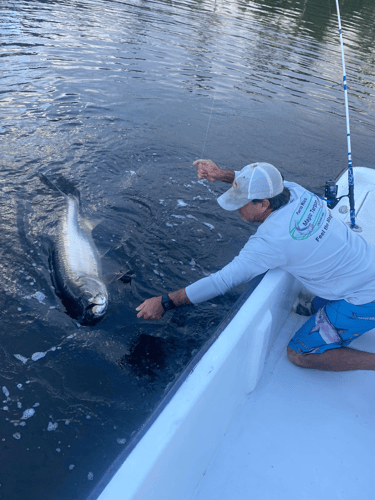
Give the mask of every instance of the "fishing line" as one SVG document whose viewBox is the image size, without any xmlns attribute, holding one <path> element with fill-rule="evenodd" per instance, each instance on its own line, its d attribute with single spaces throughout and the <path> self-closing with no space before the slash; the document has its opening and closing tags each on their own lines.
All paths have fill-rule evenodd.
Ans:
<svg viewBox="0 0 375 500">
<path fill-rule="evenodd" d="M 215 103 L 216 89 L 215 87 L 213 98 L 210 114 L 207 127 L 205 139 L 204 143 L 201 157 L 203 158 L 208 134 L 209 129 L 211 121 L 213 110 Z"/>
<path fill-rule="evenodd" d="M 336 6 L 340 38 L 341 50 L 342 57 L 343 79 L 343 84 L 345 99 L 346 122 L 347 132 L 348 160 L 348 177 L 349 191 L 348 198 L 349 196 L 350 214 L 350 225 L 351 229 L 356 229 L 357 227 L 355 223 L 355 212 L 354 189 L 354 179 L 352 163 L 351 152 L 350 128 L 349 121 L 349 109 L 348 104 L 347 83 L 345 66 L 344 51 L 341 22 L 339 4 L 338 0 L 336 0 Z"/>
<path fill-rule="evenodd" d="M 204 157 L 204 153 L 209 129 L 212 116 L 212 112 L 214 107 L 215 101 L 216 92 L 216 88 L 215 87 L 213 98 L 213 102 L 211 108 L 209 119 L 207 127 L 205 139 L 202 154 L 202 158 Z M 214 5 L 214 13 L 216 12 L 217 4 L 217 0 L 215 0 Z"/>
</svg>

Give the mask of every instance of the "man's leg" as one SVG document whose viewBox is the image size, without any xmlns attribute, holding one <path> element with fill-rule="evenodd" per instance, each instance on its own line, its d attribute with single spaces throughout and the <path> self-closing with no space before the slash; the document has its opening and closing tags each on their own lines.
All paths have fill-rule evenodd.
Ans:
<svg viewBox="0 0 375 500">
<path fill-rule="evenodd" d="M 370 370 L 375 370 L 375 354 L 357 350 L 351 348 L 343 347 L 327 350 L 322 353 L 302 354 L 288 347 L 287 351 L 289 360 L 293 363 L 301 367 L 330 371 Z"/>
<path fill-rule="evenodd" d="M 329 371 L 375 370 L 375 354 L 357 350 L 347 347 L 353 340 L 375 327 L 375 302 L 362 305 L 353 305 L 342 300 L 328 303 L 318 310 L 296 333 L 288 345 L 288 359 L 298 366 Z"/>
</svg>

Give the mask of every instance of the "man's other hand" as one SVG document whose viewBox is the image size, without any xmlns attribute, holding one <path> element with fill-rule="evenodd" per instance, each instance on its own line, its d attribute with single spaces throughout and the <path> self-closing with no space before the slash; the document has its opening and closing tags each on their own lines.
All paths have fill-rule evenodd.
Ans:
<svg viewBox="0 0 375 500">
<path fill-rule="evenodd" d="M 216 165 L 215 163 L 210 160 L 199 159 L 194 162 L 193 165 L 198 167 L 198 179 L 206 179 L 212 181 L 217 181 L 221 180 L 222 172 Z"/>
</svg>

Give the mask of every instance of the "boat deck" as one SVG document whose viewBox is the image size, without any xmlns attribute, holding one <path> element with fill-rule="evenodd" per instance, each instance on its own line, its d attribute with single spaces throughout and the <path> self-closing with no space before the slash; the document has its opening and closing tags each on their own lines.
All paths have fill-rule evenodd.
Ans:
<svg viewBox="0 0 375 500">
<path fill-rule="evenodd" d="M 240 406 L 191 500 L 285 500 L 373 500 L 375 487 L 374 469 L 375 431 L 374 421 L 375 411 L 375 372 L 362 371 L 334 373 L 300 368 L 289 362 L 286 355 L 286 346 L 290 337 L 307 318 L 291 313 L 281 333 L 267 358 L 263 374 L 256 388 Z M 375 352 L 375 329 L 351 343 L 354 348 Z"/>
</svg>

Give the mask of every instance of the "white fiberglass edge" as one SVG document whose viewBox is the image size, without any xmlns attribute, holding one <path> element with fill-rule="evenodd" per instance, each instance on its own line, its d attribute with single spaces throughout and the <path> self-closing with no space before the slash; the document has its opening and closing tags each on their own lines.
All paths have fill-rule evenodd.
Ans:
<svg viewBox="0 0 375 500">
<path fill-rule="evenodd" d="M 98 500 L 187 500 L 191 498 L 238 407 L 248 393 L 254 389 L 263 369 L 265 357 L 290 311 L 300 288 L 299 283 L 289 274 L 279 269 L 268 273 L 215 342 L 206 353 L 147 432 L 134 449 L 100 496 Z"/>
</svg>

